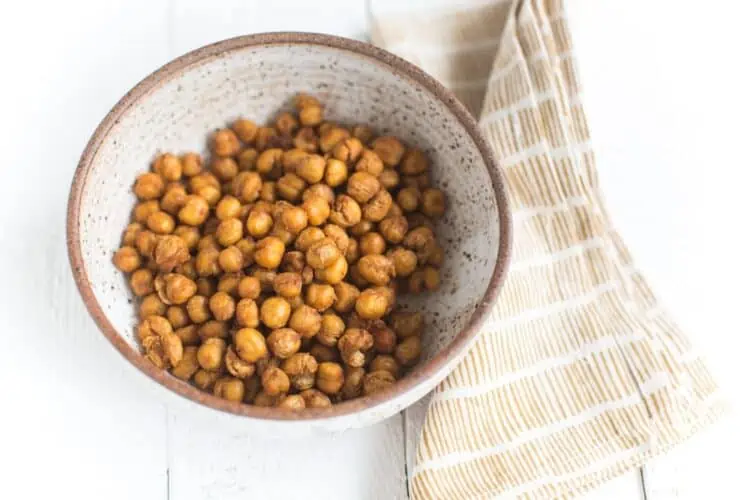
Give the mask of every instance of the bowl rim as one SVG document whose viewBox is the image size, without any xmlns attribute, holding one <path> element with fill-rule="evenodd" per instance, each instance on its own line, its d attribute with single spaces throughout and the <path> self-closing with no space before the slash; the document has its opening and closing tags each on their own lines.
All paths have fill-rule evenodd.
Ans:
<svg viewBox="0 0 750 500">
<path fill-rule="evenodd" d="M 74 279 L 88 311 L 102 333 L 118 352 L 141 372 L 164 387 L 185 398 L 216 410 L 250 418 L 277 421 L 320 421 L 361 413 L 397 399 L 434 377 L 445 366 L 459 361 L 477 335 L 482 324 L 492 309 L 509 267 L 512 231 L 505 179 L 493 152 L 480 130 L 476 120 L 452 92 L 415 65 L 395 55 L 368 43 L 332 35 L 301 32 L 271 32 L 234 37 L 204 46 L 173 59 L 140 81 L 119 100 L 99 124 L 83 151 L 74 175 L 68 201 L 66 223 L 67 246 Z M 444 104 L 463 126 L 477 147 L 490 177 L 498 208 L 500 237 L 494 270 L 484 295 L 464 328 L 430 360 L 414 369 L 387 390 L 320 409 L 308 409 L 303 412 L 291 412 L 274 408 L 257 407 L 239 402 L 232 402 L 203 391 L 154 366 L 136 349 L 130 346 L 111 324 L 94 293 L 85 268 L 80 241 L 79 220 L 82 198 L 88 175 L 101 144 L 126 111 L 151 92 L 196 64 L 222 57 L 228 53 L 253 47 L 265 47 L 270 45 L 315 45 L 353 53 L 383 65 L 426 89 Z M 435 379 L 430 391 L 441 381 Z"/>
</svg>

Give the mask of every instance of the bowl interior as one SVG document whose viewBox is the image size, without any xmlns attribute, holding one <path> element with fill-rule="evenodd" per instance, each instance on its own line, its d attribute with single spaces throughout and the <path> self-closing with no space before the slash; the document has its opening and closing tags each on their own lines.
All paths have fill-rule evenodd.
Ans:
<svg viewBox="0 0 750 500">
<path fill-rule="evenodd" d="M 79 222 L 82 261 L 96 300 L 119 335 L 135 349 L 139 348 L 133 331 L 136 320 L 134 302 L 124 278 L 110 263 L 135 201 L 130 188 L 137 174 L 147 170 L 154 156 L 160 152 L 205 151 L 207 134 L 240 116 L 263 123 L 283 108 L 289 108 L 290 98 L 300 91 L 319 97 L 325 105 L 326 117 L 334 121 L 369 124 L 382 134 L 393 134 L 428 153 L 432 166 L 433 182 L 445 191 L 450 204 L 445 218 L 439 225 L 439 237 L 446 252 L 440 291 L 408 300 L 409 307 L 425 312 L 429 327 L 424 337 L 423 365 L 464 329 L 483 298 L 495 270 L 500 239 L 499 211 L 491 180 L 478 146 L 450 109 L 427 87 L 376 59 L 350 51 L 322 45 L 301 45 L 288 43 L 236 48 L 223 54 L 195 59 L 190 65 L 154 83 L 153 87 L 123 110 L 104 135 L 83 181 Z"/>
</svg>

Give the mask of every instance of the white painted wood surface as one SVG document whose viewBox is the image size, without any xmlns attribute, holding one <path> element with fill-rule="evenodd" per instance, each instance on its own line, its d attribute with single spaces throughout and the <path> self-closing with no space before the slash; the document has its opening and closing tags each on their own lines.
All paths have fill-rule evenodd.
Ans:
<svg viewBox="0 0 750 500">
<path fill-rule="evenodd" d="M 129 367 L 99 334 L 81 304 L 69 273 L 64 237 L 64 212 L 68 186 L 81 150 L 99 120 L 127 89 L 165 61 L 208 42 L 245 33 L 273 30 L 309 30 L 362 38 L 367 34 L 366 1 L 148 0 L 21 2 L 5 8 L 0 21 L 0 52 L 3 68 L 0 83 L 0 135 L 4 149 L 0 201 L 3 241 L 0 251 L 6 279 L 0 298 L 4 326 L 0 372 L 4 385 L 0 409 L 0 475 L 4 498 L 157 499 L 407 499 L 406 464 L 412 458 L 424 404 L 369 429 L 303 440 L 269 440 L 232 425 L 218 413 L 197 408 L 163 390 Z M 569 6 L 604 188 L 616 220 L 657 289 L 709 358 L 736 411 L 719 425 L 645 468 L 624 476 L 587 495 L 587 499 L 693 499 L 741 497 L 743 452 L 750 444 L 748 391 L 746 297 L 750 273 L 746 244 L 748 159 L 745 151 L 750 81 L 743 66 L 750 35 L 745 25 L 747 7 L 739 2 L 575 2 Z"/>
</svg>

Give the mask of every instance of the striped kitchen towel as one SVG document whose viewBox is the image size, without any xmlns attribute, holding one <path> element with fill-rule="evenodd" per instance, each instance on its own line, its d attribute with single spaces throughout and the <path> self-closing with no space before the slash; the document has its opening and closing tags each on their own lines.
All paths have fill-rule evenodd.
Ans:
<svg viewBox="0 0 750 500">
<path fill-rule="evenodd" d="M 414 62 L 445 83 L 475 113 L 498 158 L 509 187 L 514 226 L 512 265 L 499 300 L 477 343 L 455 371 L 433 393 L 421 431 L 410 478 L 411 493 L 415 499 L 516 498 L 573 497 L 674 446 L 714 419 L 724 408 L 713 379 L 688 340 L 656 300 L 645 278 L 634 266 L 623 240 L 612 226 L 600 194 L 595 163 L 563 4 L 559 1 L 527 0 L 401 2 L 397 9 L 378 9 L 378 0 L 374 0 L 373 42 Z"/>
</svg>

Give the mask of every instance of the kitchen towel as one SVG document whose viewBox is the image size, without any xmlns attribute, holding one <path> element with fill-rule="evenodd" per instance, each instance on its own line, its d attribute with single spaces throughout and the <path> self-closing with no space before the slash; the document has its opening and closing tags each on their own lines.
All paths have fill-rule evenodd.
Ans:
<svg viewBox="0 0 750 500">
<path fill-rule="evenodd" d="M 479 120 L 505 174 L 513 216 L 514 236 L 510 271 L 498 301 L 476 344 L 454 372 L 431 395 L 410 473 L 410 494 L 415 499 L 544 498 L 575 496 L 646 461 L 689 437 L 719 415 L 724 407 L 711 374 L 680 329 L 660 305 L 612 225 L 601 196 L 586 117 L 580 98 L 581 87 L 562 1 L 525 0 L 403 3 L 395 9 L 373 9 L 372 41 L 418 65 L 450 87 Z"/>
</svg>

